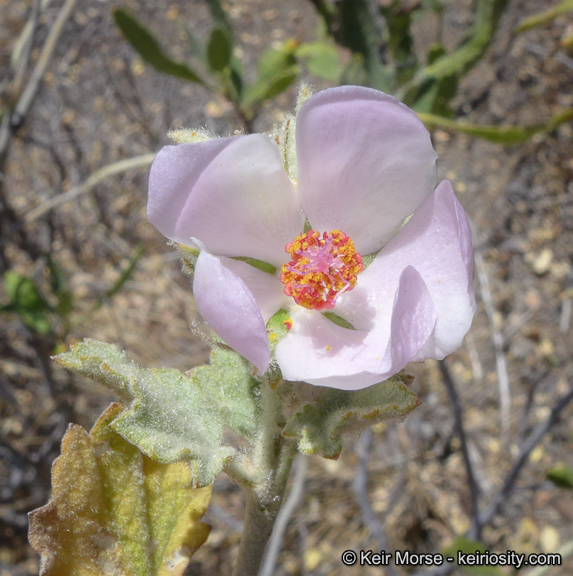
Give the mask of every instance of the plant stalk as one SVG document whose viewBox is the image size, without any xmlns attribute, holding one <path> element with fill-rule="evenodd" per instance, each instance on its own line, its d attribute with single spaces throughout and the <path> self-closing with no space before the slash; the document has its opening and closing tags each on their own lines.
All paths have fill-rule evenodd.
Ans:
<svg viewBox="0 0 573 576">
<path fill-rule="evenodd" d="M 294 457 L 297 451 L 297 443 L 282 437 L 282 419 L 281 398 L 277 389 L 271 389 L 268 383 L 264 383 L 262 390 L 262 411 L 258 438 L 252 452 L 254 470 L 257 480 L 252 487 L 245 487 L 246 497 L 246 506 L 243 532 L 238 555 L 232 576 L 256 576 L 259 572 L 276 519 L 282 505 Z"/>
</svg>

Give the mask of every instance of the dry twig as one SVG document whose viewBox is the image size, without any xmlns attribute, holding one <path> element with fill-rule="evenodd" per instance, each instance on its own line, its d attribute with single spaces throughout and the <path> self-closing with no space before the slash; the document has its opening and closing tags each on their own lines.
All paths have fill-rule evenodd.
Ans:
<svg viewBox="0 0 573 576">
<path fill-rule="evenodd" d="M 24 218 L 25 222 L 29 223 L 34 221 L 47 212 L 90 191 L 97 185 L 111 176 L 123 173 L 129 170 L 148 165 L 153 161 L 155 154 L 151 153 L 123 160 L 106 166 L 95 172 L 82 184 L 65 193 L 53 197 L 36 207 L 26 214 Z"/>
<path fill-rule="evenodd" d="M 495 318 L 495 310 L 492 298 L 489 280 L 484 264 L 482 256 L 477 250 L 474 254 L 474 261 L 483 302 L 490 325 L 496 360 L 496 368 L 498 379 L 498 385 L 500 400 L 501 426 L 501 436 L 502 444 L 507 446 L 510 420 L 511 396 L 509 379 L 506 360 L 504 352 L 504 340 L 501 331 L 497 328 Z"/>
<path fill-rule="evenodd" d="M 471 499 L 473 522 L 472 530 L 475 532 L 477 540 L 481 539 L 481 534 L 482 526 L 479 513 L 479 490 L 473 468 L 468 448 L 468 445 L 463 424 L 462 408 L 453 378 L 447 366 L 445 360 L 440 360 L 439 365 L 448 394 L 453 407 L 454 415 L 455 429 L 460 441 L 461 449 L 469 485 Z"/>
<path fill-rule="evenodd" d="M 379 522 L 372 507 L 368 493 L 368 464 L 370 452 L 372 444 L 372 430 L 368 428 L 361 436 L 358 443 L 357 450 L 359 460 L 353 485 L 353 489 L 355 497 L 358 502 L 364 523 L 368 528 L 372 537 L 376 542 L 380 550 L 389 551 L 389 546 L 382 523 Z M 391 561 L 386 567 L 386 573 L 390 576 L 397 576 L 397 572 L 394 565 Z"/>
<path fill-rule="evenodd" d="M 277 517 L 276 521 L 259 574 L 259 576 L 272 576 L 275 572 L 276 561 L 281 549 L 284 536 L 289 522 L 293 514 L 300 503 L 304 495 L 304 489 L 308 467 L 308 457 L 300 453 L 296 457 L 293 465 L 294 471 L 293 483 L 288 496 Z"/>
</svg>

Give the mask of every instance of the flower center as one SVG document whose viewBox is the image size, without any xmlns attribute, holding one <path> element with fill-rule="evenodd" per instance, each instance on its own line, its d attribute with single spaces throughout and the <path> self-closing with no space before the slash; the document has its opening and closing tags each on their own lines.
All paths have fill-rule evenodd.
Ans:
<svg viewBox="0 0 573 576">
<path fill-rule="evenodd" d="M 287 296 L 291 296 L 296 303 L 306 308 L 316 310 L 333 309 L 339 295 L 354 288 L 357 281 L 357 274 L 363 270 L 362 256 L 356 252 L 353 242 L 344 232 L 337 230 L 322 234 L 312 229 L 300 235 L 286 245 L 285 251 L 290 253 L 292 260 L 282 266 L 281 282 L 285 285 L 284 291 Z"/>
</svg>

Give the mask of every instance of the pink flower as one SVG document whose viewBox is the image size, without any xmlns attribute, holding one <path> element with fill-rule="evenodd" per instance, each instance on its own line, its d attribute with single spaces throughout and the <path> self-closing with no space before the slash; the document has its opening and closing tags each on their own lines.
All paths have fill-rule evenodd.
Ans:
<svg viewBox="0 0 573 576">
<path fill-rule="evenodd" d="M 165 236 L 181 244 L 198 246 L 201 250 L 196 264 L 193 289 L 199 312 L 217 334 L 264 373 L 271 359 L 266 323 L 279 309 L 288 309 L 293 326 L 276 347 L 276 359 L 285 379 L 344 389 L 359 389 L 386 379 L 403 369 L 408 362 L 444 357 L 459 347 L 471 324 L 475 308 L 472 280 L 472 248 L 468 222 L 448 180 L 436 187 L 436 157 L 429 134 L 414 112 L 393 98 L 372 89 L 349 86 L 322 91 L 306 101 L 296 120 L 297 182 L 289 180 L 276 142 L 263 133 L 164 147 L 157 156 L 150 172 L 148 218 Z M 237 258 L 252 258 L 271 264 L 277 271 L 271 275 Z M 377 253 L 371 264 L 363 267 L 362 258 Z M 403 220 L 413 213 L 404 227 Z"/>
</svg>

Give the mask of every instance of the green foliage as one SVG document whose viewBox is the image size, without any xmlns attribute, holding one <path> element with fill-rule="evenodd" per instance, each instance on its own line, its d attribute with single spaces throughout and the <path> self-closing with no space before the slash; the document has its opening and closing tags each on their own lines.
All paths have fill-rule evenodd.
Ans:
<svg viewBox="0 0 573 576">
<path fill-rule="evenodd" d="M 125 576 L 180 576 L 184 573 L 190 558 L 207 538 L 210 528 L 201 521 L 209 503 L 212 488 L 194 489 L 191 485 L 191 471 L 188 463 L 160 464 L 143 455 L 112 429 L 111 424 L 121 413 L 122 405 L 112 404 L 100 418 L 89 435 L 81 426 L 71 425 L 62 441 L 62 454 L 54 463 L 52 476 L 53 494 L 50 503 L 30 513 L 30 543 L 42 556 L 40 576 L 90 576 L 104 573 Z"/>
<path fill-rule="evenodd" d="M 431 114 L 417 113 L 421 120 L 428 126 L 432 128 L 437 127 L 451 129 L 478 138 L 505 145 L 511 145 L 523 143 L 532 137 L 537 134 L 550 132 L 562 124 L 573 120 L 573 108 L 569 108 L 562 111 L 557 114 L 545 124 L 539 124 L 531 126 L 511 126 L 481 125 L 469 124 L 452 120 Z"/>
<path fill-rule="evenodd" d="M 331 311 L 322 312 L 322 314 L 329 320 L 335 324 L 341 327 L 348 329 L 355 330 L 354 326 L 348 321 L 337 314 Z"/>
<path fill-rule="evenodd" d="M 114 21 L 124 36 L 130 43 L 143 60 L 159 71 L 172 76 L 195 83 L 203 84 L 203 81 L 197 73 L 184 63 L 175 61 L 162 50 L 157 40 L 149 30 L 137 21 L 135 17 L 122 9 L 117 9 L 113 11 Z"/>
<path fill-rule="evenodd" d="M 259 61 L 257 78 L 251 85 L 246 84 L 241 63 L 234 54 L 233 28 L 224 8 L 219 0 L 206 0 L 214 24 L 205 46 L 190 28 L 183 25 L 190 51 L 200 65 L 201 75 L 185 63 L 172 60 L 161 48 L 158 42 L 149 30 L 139 23 L 134 16 L 121 9 L 113 11 L 115 22 L 125 37 L 145 61 L 161 72 L 186 80 L 198 83 L 211 92 L 224 97 L 233 104 L 239 115 L 248 127 L 265 102 L 274 98 L 290 87 L 297 79 L 300 73 L 296 53 L 297 44 L 292 41 L 285 42 L 282 47 L 270 49 L 263 53 Z M 336 49 L 332 46 L 322 45 L 303 50 L 304 57 L 312 69 L 323 71 L 323 75 L 333 79 L 338 78 Z"/>
<path fill-rule="evenodd" d="M 207 5 L 209 9 L 211 16 L 216 26 L 218 26 L 221 30 L 225 32 L 228 37 L 232 43 L 233 33 L 233 29 L 231 24 L 228 18 L 225 10 L 220 1 L 221 0 L 206 0 Z"/>
<path fill-rule="evenodd" d="M 56 361 L 67 368 L 108 386 L 124 398 L 128 397 L 133 403 L 113 424 L 114 428 L 143 452 L 158 461 L 166 463 L 186 459 L 193 461 L 195 482 L 201 486 L 210 484 L 219 472 L 228 453 L 221 449 L 223 429 L 221 420 L 210 401 L 196 384 L 179 371 L 170 369 L 152 370 L 140 368 L 115 346 L 91 340 L 85 340 L 67 352 L 56 357 Z"/>
<path fill-rule="evenodd" d="M 229 65 L 232 54 L 232 43 L 228 35 L 221 28 L 214 28 L 211 33 L 207 46 L 207 61 L 212 71 L 221 72 Z"/>
<path fill-rule="evenodd" d="M 340 61 L 336 47 L 332 42 L 322 41 L 318 41 L 313 43 L 304 43 L 299 46 L 296 51 L 296 57 L 304 61 L 309 72 L 315 76 L 322 78 L 333 83 L 339 83 L 344 72 L 344 68 Z"/>
<path fill-rule="evenodd" d="M 248 439 L 252 437 L 256 430 L 259 413 L 260 382 L 254 378 L 252 366 L 243 358 L 233 351 L 225 348 L 214 348 L 211 353 L 210 364 L 194 368 L 190 374 L 190 378 L 199 385 L 211 402 L 217 409 L 225 424 Z"/>
<path fill-rule="evenodd" d="M 474 66 L 481 60 L 492 41 L 501 15 L 507 4 L 507 0 L 476 0 L 474 14 L 474 22 L 462 41 L 451 54 L 442 53 L 439 57 L 430 54 L 429 63 L 425 67 L 418 71 L 412 80 L 401 90 L 402 100 L 416 111 L 432 113 L 444 113 L 450 100 L 455 96 L 459 80 Z"/>
<path fill-rule="evenodd" d="M 257 78 L 254 83 L 246 88 L 242 105 L 248 117 L 252 118 L 265 101 L 273 99 L 292 85 L 298 77 L 300 70 L 295 57 L 296 49 L 296 44 L 287 41 L 280 49 L 268 49 L 260 57 L 257 67 Z"/>
<path fill-rule="evenodd" d="M 202 42 L 195 35 L 193 31 L 190 27 L 183 23 L 183 30 L 184 30 L 189 48 L 192 54 L 201 64 L 205 66 L 207 64 L 206 49 Z"/>
<path fill-rule="evenodd" d="M 547 473 L 546 478 L 561 488 L 573 489 L 573 468 L 566 466 L 560 466 L 550 469 Z"/>
<path fill-rule="evenodd" d="M 337 459 L 342 449 L 342 437 L 344 433 L 354 430 L 363 430 L 383 420 L 403 417 L 420 404 L 416 395 L 407 388 L 412 378 L 404 374 L 399 374 L 388 380 L 358 391 L 346 391 L 328 388 L 324 390 L 317 401 L 303 404 L 289 419 L 283 432 L 284 437 L 297 438 L 299 450 L 306 454 L 317 454 L 330 459 Z"/>
<path fill-rule="evenodd" d="M 396 83 L 400 84 L 412 77 L 418 65 L 413 36 L 411 31 L 412 17 L 412 11 L 404 9 L 402 3 L 394 3 L 387 7 L 382 6 L 380 9 L 385 18 L 388 29 L 388 35 L 387 48 L 392 56 L 393 65 L 396 72 Z"/>
<path fill-rule="evenodd" d="M 524 19 L 520 23 L 515 29 L 515 33 L 521 33 L 536 27 L 550 23 L 557 17 L 568 12 L 573 10 L 573 0 L 563 0 L 555 6 L 549 9 Z"/>
<path fill-rule="evenodd" d="M 49 255 L 47 263 L 50 275 L 50 286 L 52 293 L 57 297 L 57 304 L 54 311 L 63 319 L 67 319 L 72 312 L 74 307 L 74 295 L 70 288 L 66 274 L 60 265 Z"/>
<path fill-rule="evenodd" d="M 48 302 L 44 298 L 35 282 L 31 279 L 21 275 L 13 270 L 7 270 L 3 276 L 5 292 L 9 299 L 7 304 L 0 306 L 0 312 L 12 312 L 18 314 L 26 326 L 31 330 L 37 333 L 44 334 L 50 333 L 51 329 L 51 325 L 49 314 L 51 308 Z"/>
<path fill-rule="evenodd" d="M 486 548 L 482 542 L 470 540 L 464 537 L 457 537 L 443 552 L 443 556 L 457 559 L 458 551 L 464 554 L 473 554 L 477 552 L 485 552 Z M 471 576 L 503 576 L 505 573 L 496 566 L 490 566 L 486 565 L 482 566 L 464 566 L 466 565 L 457 567 L 462 571 L 462 573 Z"/>
<path fill-rule="evenodd" d="M 71 370 L 106 385 L 130 405 L 112 424 L 113 428 L 142 451 L 157 461 L 167 463 L 183 460 L 192 460 L 194 480 L 199 487 L 211 484 L 227 459 L 233 456 L 234 450 L 223 443 L 224 425 L 228 426 L 249 439 L 254 434 L 257 424 L 259 388 L 260 384 L 253 376 L 250 364 L 234 352 L 223 348 L 215 348 L 211 355 L 211 364 L 193 369 L 188 376 L 174 369 L 145 369 L 140 367 L 114 345 L 87 339 L 55 358 L 58 363 Z"/>
<path fill-rule="evenodd" d="M 373 4 L 366 0 L 342 0 L 338 5 L 338 22 L 339 30 L 335 37 L 341 45 L 362 56 L 366 75 L 366 85 L 387 92 L 392 92 L 393 84 L 393 71 L 388 67 L 383 65 L 380 57 L 383 40 L 377 25 L 380 15 L 373 13 L 371 8 Z"/>
</svg>

